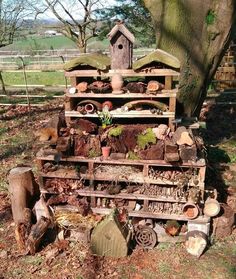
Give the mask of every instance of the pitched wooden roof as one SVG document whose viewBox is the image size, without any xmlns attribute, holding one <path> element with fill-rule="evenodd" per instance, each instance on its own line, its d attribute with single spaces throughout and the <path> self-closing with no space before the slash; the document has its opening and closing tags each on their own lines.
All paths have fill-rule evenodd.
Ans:
<svg viewBox="0 0 236 279">
<path fill-rule="evenodd" d="M 124 24 L 120 23 L 118 23 L 112 28 L 113 29 L 109 32 L 108 37 L 110 41 L 115 35 L 119 30 L 130 42 L 134 43 L 135 39 L 134 35 L 126 28 Z"/>
<path fill-rule="evenodd" d="M 179 59 L 169 53 L 165 52 L 165 51 L 160 49 L 156 49 L 156 50 L 137 60 L 133 63 L 133 69 L 136 70 L 137 70 L 153 62 L 160 62 L 166 65 L 177 69 L 180 68 L 180 63 Z"/>
</svg>

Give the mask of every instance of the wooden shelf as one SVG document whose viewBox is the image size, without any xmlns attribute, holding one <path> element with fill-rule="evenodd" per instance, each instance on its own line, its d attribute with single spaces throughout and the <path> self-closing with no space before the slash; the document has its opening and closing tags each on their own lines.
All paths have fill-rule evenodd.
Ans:
<svg viewBox="0 0 236 279">
<path fill-rule="evenodd" d="M 180 203 L 185 203 L 188 202 L 184 199 L 177 199 L 179 200 L 170 197 L 154 196 L 146 195 L 142 194 L 138 194 L 132 193 L 134 194 L 121 193 L 113 195 L 106 193 L 106 191 L 99 191 L 91 190 L 77 189 L 79 190 L 74 190 L 70 192 L 72 193 L 70 194 L 75 193 L 81 196 L 92 197 L 108 198 L 113 199 L 117 199 L 136 200 L 143 200 L 154 201 Z M 53 191 L 49 191 L 44 188 L 39 189 L 42 193 L 55 194 L 60 194 L 57 192 Z"/>
<path fill-rule="evenodd" d="M 66 162 L 75 162 L 80 163 L 87 162 L 87 163 L 91 162 L 101 164 L 125 165 L 134 165 L 141 166 L 146 165 L 151 166 L 172 167 L 201 167 L 205 167 L 206 165 L 205 159 L 199 159 L 198 161 L 194 162 L 173 162 L 172 164 L 167 162 L 163 160 L 130 160 L 126 159 L 116 160 L 109 159 L 103 160 L 102 157 L 91 158 L 87 158 L 79 156 L 67 156 L 69 157 L 64 157 L 59 161 Z M 54 157 L 53 155 L 43 156 L 39 155 L 41 154 L 37 154 L 37 160 L 46 161 L 54 161 Z"/>
<path fill-rule="evenodd" d="M 128 176 L 127 178 L 117 177 L 116 180 L 120 182 L 139 183 L 154 184 L 158 185 L 171 186 L 177 186 L 178 183 L 165 179 L 151 179 L 148 177 L 144 177 L 142 173 L 137 174 L 136 172 L 136 177 L 132 179 L 132 176 Z M 100 181 L 112 181 L 114 180 L 114 176 L 107 174 L 103 176 L 96 175 L 91 175 L 81 174 L 77 176 L 73 175 L 64 175 L 55 173 L 55 174 L 52 173 L 48 174 L 40 173 L 40 176 L 44 178 L 52 178 L 73 179 L 82 179 Z M 204 182 L 199 182 L 197 186 L 198 187 L 200 187 L 204 186 Z M 188 185 L 191 186 L 196 186 L 191 180 Z"/>
<path fill-rule="evenodd" d="M 111 70 L 107 71 L 93 70 L 82 70 L 66 71 L 65 73 L 65 77 L 90 77 L 99 76 L 110 77 L 114 75 L 115 74 L 120 74 L 124 77 L 143 76 L 178 76 L 181 74 L 180 73 L 171 69 L 151 69 L 148 71 L 135 71 L 131 69 L 126 69 L 128 70 Z"/>
<path fill-rule="evenodd" d="M 173 220 L 186 221 L 191 221 L 183 215 L 169 214 L 157 213 L 153 213 L 146 211 L 138 210 L 140 211 L 131 211 L 128 213 L 130 217 L 150 218 L 159 219 Z M 110 213 L 112 209 L 106 208 L 92 208 L 93 213 L 102 214 L 102 215 L 106 215 Z M 205 223 L 209 222 L 209 218 L 204 216 L 199 216 L 198 218 L 194 219 L 194 221 L 198 221 L 204 223 Z"/>
<path fill-rule="evenodd" d="M 113 110 L 114 111 L 110 111 L 111 116 L 114 118 L 134 118 L 132 117 L 139 118 L 173 118 L 175 117 L 175 113 L 173 112 L 162 112 L 164 113 L 160 115 L 151 113 L 149 110 L 135 111 L 122 112 L 118 112 Z M 76 111 L 65 111 L 65 116 L 68 117 L 83 117 L 94 118 L 98 118 L 98 114 L 97 113 L 91 114 L 82 114 Z"/>
<path fill-rule="evenodd" d="M 68 90 L 65 91 L 65 95 L 70 98 L 110 98 L 108 99 L 115 98 L 130 98 L 134 99 L 141 98 L 161 98 L 176 97 L 177 91 L 177 89 L 172 89 L 174 90 L 162 90 L 162 91 L 155 94 L 135 93 L 125 93 L 121 94 L 103 93 L 78 93 L 72 94 L 68 93 Z"/>
<path fill-rule="evenodd" d="M 77 192 L 79 195 L 83 196 L 98 197 L 111 198 L 118 199 L 137 200 L 146 200 L 153 201 L 172 202 L 184 203 L 188 202 L 184 199 L 177 200 L 170 197 L 170 198 L 165 197 L 151 196 L 142 194 L 138 194 L 132 193 L 134 194 L 121 193 L 113 195 L 107 194 L 106 191 L 95 191 L 79 189 Z"/>
</svg>

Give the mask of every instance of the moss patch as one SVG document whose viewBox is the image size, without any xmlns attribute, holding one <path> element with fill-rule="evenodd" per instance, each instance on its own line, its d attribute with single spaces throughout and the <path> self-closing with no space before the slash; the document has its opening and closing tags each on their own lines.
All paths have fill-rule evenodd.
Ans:
<svg viewBox="0 0 236 279">
<path fill-rule="evenodd" d="M 145 132 L 145 134 L 139 134 L 137 138 L 137 143 L 140 148 L 143 149 L 151 143 L 154 144 L 156 143 L 156 137 L 151 128 L 148 128 Z"/>
<path fill-rule="evenodd" d="M 118 126 L 113 128 L 109 131 L 108 135 L 111 136 L 118 137 L 120 134 L 121 136 L 121 134 L 123 130 L 123 126 Z"/>
<path fill-rule="evenodd" d="M 101 155 L 101 153 L 96 150 L 92 149 L 90 149 L 88 155 L 89 158 L 95 158 Z"/>
<path fill-rule="evenodd" d="M 205 19 L 206 24 L 208 25 L 212 25 L 214 22 L 216 18 L 216 15 L 214 11 L 213 10 L 209 10 Z"/>
<path fill-rule="evenodd" d="M 139 160 L 140 158 L 137 154 L 132 151 L 129 151 L 128 154 L 128 159 L 133 160 Z"/>
</svg>

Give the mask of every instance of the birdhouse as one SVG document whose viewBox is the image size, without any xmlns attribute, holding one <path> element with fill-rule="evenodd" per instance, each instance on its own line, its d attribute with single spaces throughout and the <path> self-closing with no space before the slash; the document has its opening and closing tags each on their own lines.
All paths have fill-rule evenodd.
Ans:
<svg viewBox="0 0 236 279">
<path fill-rule="evenodd" d="M 120 22 L 118 22 L 113 28 L 108 35 L 108 37 L 110 41 L 110 45 L 111 65 L 111 69 L 127 69 L 132 68 L 133 43 L 135 39 L 133 34 Z"/>
</svg>

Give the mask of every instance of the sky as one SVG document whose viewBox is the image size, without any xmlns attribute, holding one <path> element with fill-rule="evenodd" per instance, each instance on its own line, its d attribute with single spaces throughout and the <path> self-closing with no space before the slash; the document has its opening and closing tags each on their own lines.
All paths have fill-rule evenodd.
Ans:
<svg viewBox="0 0 236 279">
<path fill-rule="evenodd" d="M 83 8 L 81 4 L 73 5 L 71 4 L 72 2 L 77 3 L 75 2 L 79 3 L 75 0 L 60 0 L 69 11 L 76 19 L 82 18 L 84 12 Z M 36 18 L 41 19 L 56 19 L 56 17 L 53 13 L 52 11 L 48 10 L 43 14 L 41 14 Z M 100 7 L 98 8 L 107 7 L 114 5 L 116 1 L 114 0 L 101 0 L 102 4 L 103 5 L 95 6 L 93 8 Z M 67 14 L 64 11 L 63 13 L 63 9 L 58 5 L 57 7 L 57 11 L 63 18 L 67 19 L 69 18 Z M 38 1 L 41 3 L 44 1 Z"/>
</svg>

